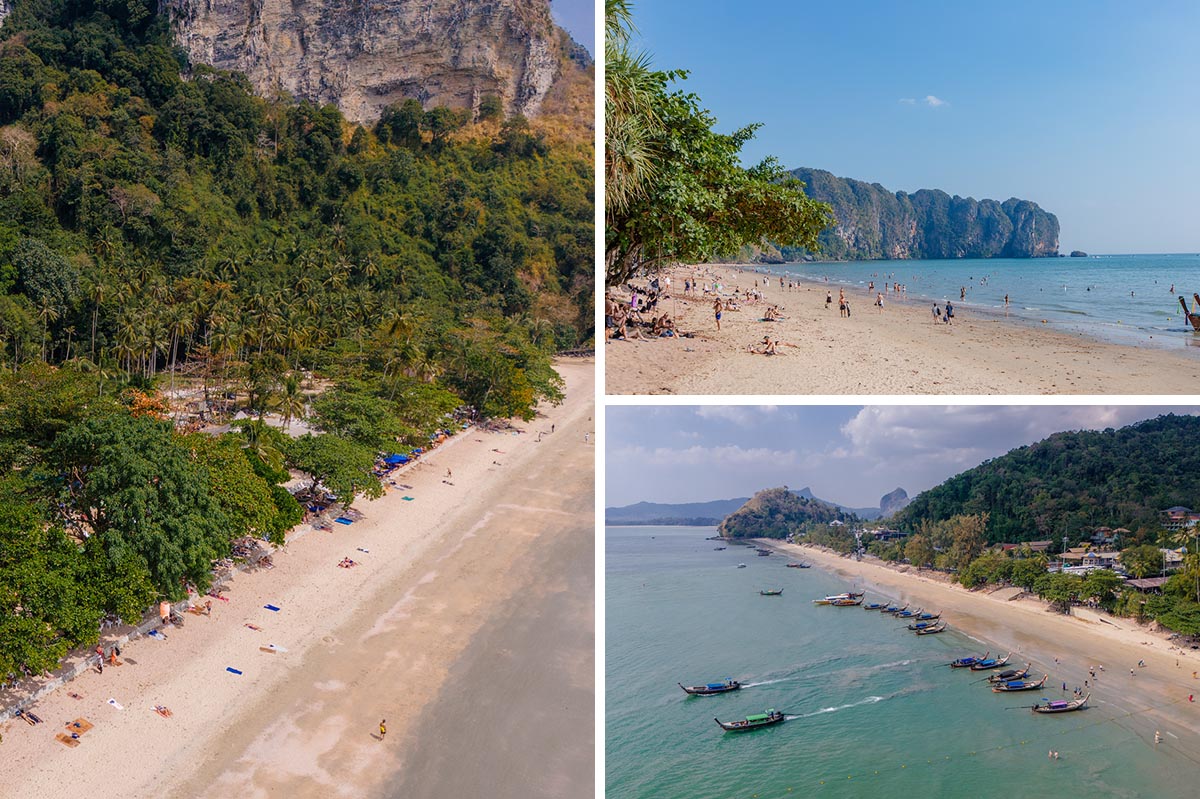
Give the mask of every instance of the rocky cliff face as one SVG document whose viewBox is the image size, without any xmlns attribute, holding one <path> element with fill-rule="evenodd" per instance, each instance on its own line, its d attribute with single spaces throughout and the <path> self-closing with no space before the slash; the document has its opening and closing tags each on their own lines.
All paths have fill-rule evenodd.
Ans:
<svg viewBox="0 0 1200 799">
<path fill-rule="evenodd" d="M 491 95 L 502 97 L 508 113 L 538 116 L 556 83 L 590 79 L 590 59 L 552 20 L 547 0 L 169 0 L 160 0 L 162 10 L 170 15 L 177 39 L 193 62 L 245 73 L 261 95 L 280 90 L 320 103 L 336 102 L 348 119 L 373 122 L 387 105 L 413 97 L 426 105 L 477 109 L 482 98 Z"/>
<path fill-rule="evenodd" d="M 880 509 L 883 516 L 886 517 L 897 511 L 902 509 L 911 501 L 903 488 L 898 487 L 897 489 L 883 496 L 880 500 Z"/>
<path fill-rule="evenodd" d="M 890 192 L 882 186 L 834 176 L 823 170 L 800 168 L 791 173 L 807 185 L 807 194 L 831 205 L 838 224 L 820 235 L 822 257 L 840 259 L 974 258 L 1003 257 L 1017 258 L 1055 256 L 1058 251 L 1059 225 L 1056 217 L 1032 202 L 1014 198 L 1003 202 L 951 196 L 942 191 L 922 189 L 912 194 Z"/>
</svg>

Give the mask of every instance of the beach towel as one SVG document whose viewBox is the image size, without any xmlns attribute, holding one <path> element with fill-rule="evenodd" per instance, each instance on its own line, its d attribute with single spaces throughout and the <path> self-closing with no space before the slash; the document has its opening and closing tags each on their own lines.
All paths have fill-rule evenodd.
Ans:
<svg viewBox="0 0 1200 799">
<path fill-rule="evenodd" d="M 106 702 L 118 710 L 124 710 L 123 706 L 114 699 L 110 697 Z"/>
<path fill-rule="evenodd" d="M 337 517 L 334 521 L 337 523 L 345 525 L 349 525 L 353 524 L 353 520 L 343 516 L 341 517 Z"/>
<path fill-rule="evenodd" d="M 276 653 L 278 652 L 285 653 L 289 650 L 281 646 L 273 644 L 267 644 L 269 645 L 259 647 L 261 651 L 272 653 Z"/>
<path fill-rule="evenodd" d="M 156 630 L 152 630 L 147 634 L 153 638 L 164 641 L 168 638 L 166 635 Z"/>
<path fill-rule="evenodd" d="M 263 605 L 264 608 L 269 610 L 273 612 L 280 612 L 280 607 L 271 604 Z"/>
<path fill-rule="evenodd" d="M 371 552 L 367 549 L 366 549 L 359 547 L 358 546 L 357 551 L 369 554 Z"/>
<path fill-rule="evenodd" d="M 241 675 L 244 673 L 240 670 L 236 669 L 232 667 L 226 667 L 226 671 L 237 675 Z"/>
<path fill-rule="evenodd" d="M 69 735 L 64 733 L 59 733 L 54 737 L 61 743 L 72 748 L 76 747 L 80 744 L 80 740 L 73 738 Z"/>
<path fill-rule="evenodd" d="M 405 501 L 412 501 L 416 498 L 409 496 L 405 496 L 401 498 Z"/>
<path fill-rule="evenodd" d="M 75 733 L 82 734 L 87 732 L 93 729 L 94 725 L 83 717 L 76 719 L 73 721 L 66 724 L 66 728 L 70 731 Z"/>
</svg>

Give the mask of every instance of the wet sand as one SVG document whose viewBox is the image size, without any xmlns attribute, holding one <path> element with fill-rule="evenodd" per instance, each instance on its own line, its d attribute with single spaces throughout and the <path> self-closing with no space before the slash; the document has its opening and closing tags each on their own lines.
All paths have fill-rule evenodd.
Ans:
<svg viewBox="0 0 1200 799">
<path fill-rule="evenodd" d="M 6 775 L 0 795 L 51 799 L 98 790 L 129 797 L 315 797 L 380 795 L 393 783 L 428 731 L 419 721 L 456 688 L 448 679 L 482 634 L 512 650 L 529 640 L 518 634 L 506 642 L 504 620 L 531 594 L 530 581 L 552 595 L 568 578 L 547 584 L 532 564 L 584 556 L 591 577 L 590 547 L 579 541 L 581 530 L 592 531 L 593 445 L 584 443 L 584 433 L 594 430 L 594 364 L 588 360 L 560 364 L 568 399 L 513 435 L 470 430 L 397 478 L 409 487 L 357 506 L 366 516 L 355 525 L 293 537 L 271 571 L 238 575 L 210 618 L 187 616 L 184 628 L 168 630 L 168 641 L 141 639 L 124 648 L 125 666 L 86 674 L 43 700 L 34 709 L 47 723 L 34 727 L 11 721 L 1 726 Z M 505 775 L 492 775 L 498 790 L 503 776 L 518 780 L 543 764 L 546 754 L 530 748 L 513 751 L 517 764 Z M 70 750 L 54 740 L 64 721 L 80 716 L 97 725 Z M 560 751 L 592 750 L 592 725 L 572 730 L 586 739 L 559 739 Z M 566 771 L 592 794 L 592 764 L 572 761 Z M 567 659 L 592 632 L 590 628 L 564 643 Z M 174 716 L 165 720 L 150 709 L 155 703 L 170 706 Z M 488 730 L 476 719 L 480 740 L 509 730 Z M 555 643 L 547 633 L 540 641 L 544 660 Z M 573 664 L 591 681 L 591 666 L 576 657 Z M 347 555 L 360 563 L 351 570 L 337 567 Z M 387 718 L 387 740 L 379 740 L 378 723 Z M 579 590 L 583 602 L 593 597 L 590 582 Z M 482 686 L 458 687 L 476 697 Z M 107 697 L 114 697 L 125 709 L 109 706 Z M 263 652 L 272 643 L 287 651 Z"/>
<path fill-rule="evenodd" d="M 605 389 L 608 394 L 863 395 L 896 394 L 980 395 L 984 394 L 1161 395 L 1193 394 L 1200 361 L 1186 354 L 1147 347 L 1121 346 L 989 315 L 983 316 L 959 306 L 954 325 L 934 324 L 929 302 L 886 298 L 881 314 L 865 290 L 848 290 L 852 316 L 843 319 L 838 312 L 838 286 L 808 282 L 793 290 L 781 289 L 776 281 L 762 288 L 764 301 L 723 313 L 719 333 L 714 325 L 713 298 L 683 293 L 684 279 L 697 271 L 732 288 L 749 289 L 763 276 L 730 266 L 681 267 L 671 271 L 673 298 L 660 303 L 658 313 L 669 312 L 682 332 L 693 332 L 695 337 L 605 342 Z M 783 342 L 776 356 L 752 354 L 747 350 L 768 335 Z M 759 322 L 768 305 L 777 304 L 786 318 L 777 322 Z M 833 308 L 825 308 L 826 291 L 832 290 Z"/>
<path fill-rule="evenodd" d="M 594 779 L 594 568 L 595 532 L 590 515 L 579 514 L 578 525 L 560 530 L 560 535 L 540 548 L 506 578 L 524 586 L 503 613 L 478 634 L 454 666 L 441 693 L 415 723 L 421 733 L 406 756 L 396 784 L 380 796 L 413 799 L 484 796 L 500 799 L 583 797 L 592 795 Z"/>
</svg>

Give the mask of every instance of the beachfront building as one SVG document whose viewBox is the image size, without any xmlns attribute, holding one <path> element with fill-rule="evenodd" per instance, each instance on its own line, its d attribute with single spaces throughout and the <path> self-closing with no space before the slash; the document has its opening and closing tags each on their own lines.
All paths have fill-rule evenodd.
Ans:
<svg viewBox="0 0 1200 799">
<path fill-rule="evenodd" d="M 1119 551 L 1106 549 L 1101 550 L 1088 546 L 1070 548 L 1061 554 L 1062 568 L 1063 573 L 1086 574 L 1098 569 L 1119 570 L 1120 566 Z"/>
<path fill-rule="evenodd" d="M 887 528 L 880 528 L 868 532 L 878 541 L 889 541 L 902 540 L 910 535 L 908 532 Z"/>
<path fill-rule="evenodd" d="M 1173 532 L 1183 530 L 1197 525 L 1200 521 L 1200 513 L 1184 506 L 1176 506 L 1160 512 L 1160 522 L 1163 528 Z"/>
</svg>

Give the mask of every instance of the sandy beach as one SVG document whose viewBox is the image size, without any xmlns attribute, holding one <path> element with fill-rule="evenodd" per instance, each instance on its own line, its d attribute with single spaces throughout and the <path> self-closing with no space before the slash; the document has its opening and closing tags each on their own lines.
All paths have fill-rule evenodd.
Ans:
<svg viewBox="0 0 1200 799">
<path fill-rule="evenodd" d="M 594 432 L 594 361 L 578 360 L 558 364 L 567 384 L 564 404 L 548 407 L 519 434 L 468 431 L 396 478 L 408 487 L 356 506 L 366 517 L 348 527 L 294 534 L 270 571 L 238 575 L 208 618 L 191 616 L 165 640 L 140 639 L 123 648 L 123 666 L 87 673 L 38 703 L 34 710 L 46 723 L 33 727 L 15 719 L 0 724 L 0 756 L 7 767 L 0 796 L 37 799 L 97 791 L 132 797 L 394 796 L 402 783 L 412 796 L 443 795 L 434 783 L 443 776 L 425 758 L 446 766 L 449 751 L 472 752 L 449 762 L 457 785 L 476 795 L 548 797 L 591 796 L 594 782 L 593 474 Z M 79 716 L 96 725 L 69 749 L 53 737 Z M 499 740 L 507 768 L 475 754 Z M 539 608 L 555 609 L 546 625 L 524 617 Z M 547 710 L 570 717 L 570 724 L 543 717 Z M 350 570 L 337 567 L 344 556 L 360 563 Z M 168 719 L 152 711 L 159 703 L 172 709 Z M 379 736 L 379 720 L 387 719 L 387 737 Z"/>
<path fill-rule="evenodd" d="M 1146 347 L 1124 346 L 957 309 L 954 325 L 934 324 L 930 305 L 922 300 L 886 297 L 882 314 L 873 304 L 876 296 L 863 290 L 847 290 L 852 316 L 842 319 L 837 308 L 838 286 L 804 282 L 794 289 L 780 288 L 777 277 L 764 288 L 762 302 L 722 313 L 721 330 L 716 331 L 711 297 L 684 294 L 684 278 L 696 274 L 745 291 L 764 277 L 732 266 L 680 267 L 670 272 L 672 298 L 660 303 L 660 310 L 671 314 L 680 330 L 694 337 L 606 342 L 606 394 L 816 394 L 839 395 L 902 394 L 1193 394 L 1200 361 L 1183 353 Z M 776 356 L 751 354 L 747 349 L 767 335 L 784 343 Z M 777 305 L 786 319 L 774 322 L 759 321 L 768 305 Z M 833 307 L 825 309 L 826 291 L 832 289 Z"/>
<path fill-rule="evenodd" d="M 1093 681 L 1088 668 L 1104 666 L 1088 689 L 1092 692 L 1090 703 L 1130 714 L 1120 721 L 1137 734 L 1152 737 L 1156 728 L 1172 735 L 1162 744 L 1192 757 L 1200 734 L 1200 703 L 1188 702 L 1189 694 L 1200 698 L 1200 682 L 1191 675 L 1200 668 L 1200 650 L 1176 648 L 1164 633 L 1151 631 L 1130 619 L 1116 618 L 1084 608 L 1073 608 L 1071 616 L 1049 611 L 1046 604 L 1035 598 L 1016 598 L 1020 589 L 968 591 L 957 584 L 946 582 L 907 567 L 902 571 L 870 557 L 859 561 L 816 547 L 788 544 L 773 540 L 757 540 L 758 545 L 767 546 L 846 578 L 849 586 L 868 592 L 868 601 L 878 601 L 880 596 L 943 613 L 942 619 L 955 630 L 980 639 L 979 652 L 962 652 L 963 656 L 981 654 L 986 648 L 999 657 L 1011 651 L 1014 667 L 1032 661 L 1035 676 L 1048 673 L 1056 688 L 1045 695 L 1061 696 L 1061 683 L 1065 681 L 1069 690 Z M 863 612 L 855 607 L 844 612 Z M 1143 659 L 1145 667 L 1136 666 Z"/>
</svg>

